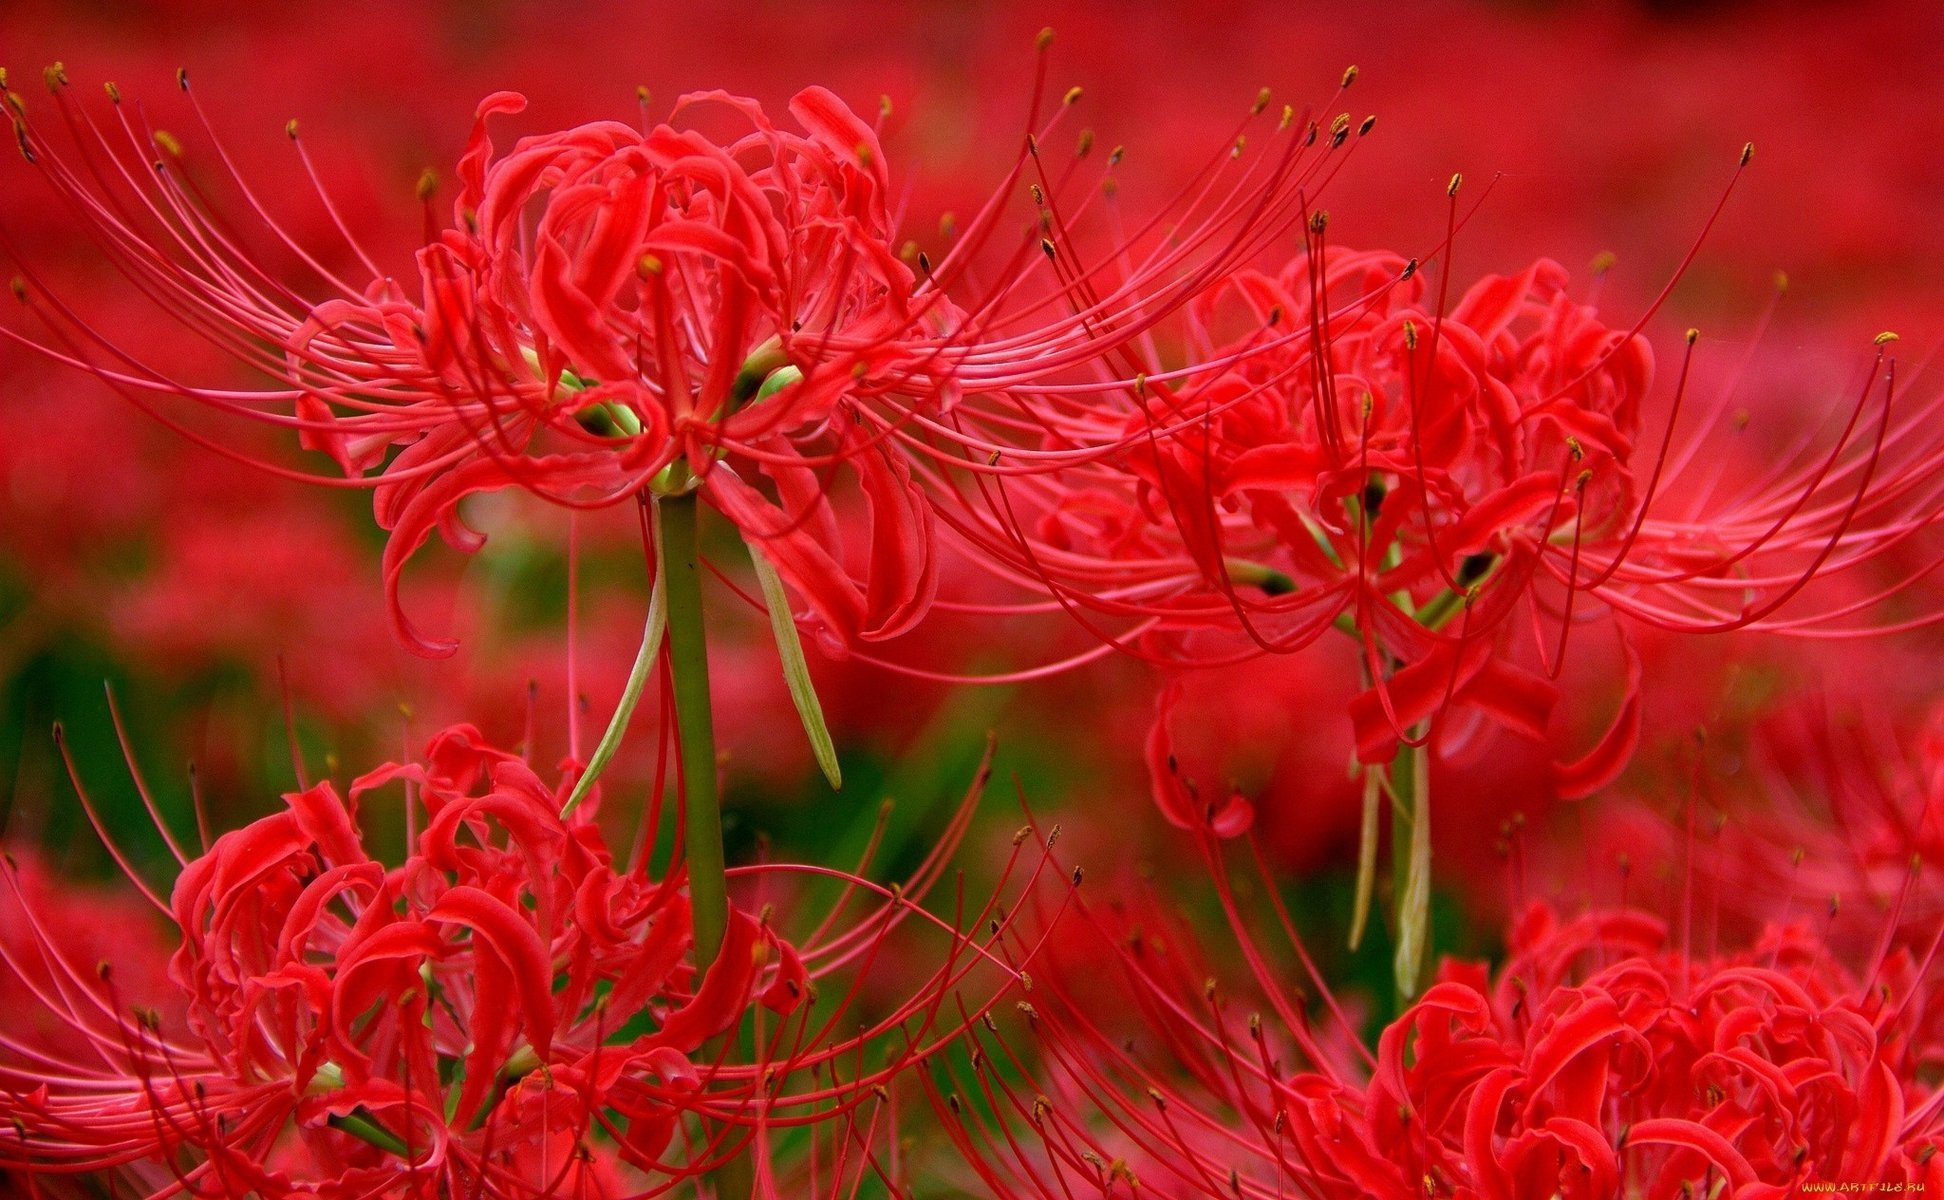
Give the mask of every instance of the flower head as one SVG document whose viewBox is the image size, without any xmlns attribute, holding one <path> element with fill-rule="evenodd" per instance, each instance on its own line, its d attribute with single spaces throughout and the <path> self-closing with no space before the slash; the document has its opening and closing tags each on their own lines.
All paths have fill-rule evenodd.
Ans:
<svg viewBox="0 0 1944 1200">
<path fill-rule="evenodd" d="M 1715 954 L 1688 948 L 1661 920 L 1638 910 L 1596 910 L 1568 920 L 1536 904 L 1510 926 L 1506 958 L 1497 968 L 1447 961 L 1436 983 L 1363 1049 L 1350 1006 L 1330 996 L 1282 908 L 1275 909 L 1301 969 L 1286 968 L 1240 915 L 1228 880 L 1215 878 L 1253 986 L 1231 990 L 1195 930 L 1158 905 L 1133 901 L 1086 914 L 1088 937 L 1066 939 L 1034 968 L 1039 983 L 1024 1024 L 982 1038 L 1029 1080 L 1009 1083 L 975 1056 L 970 1085 L 999 1092 L 988 1113 L 942 1089 L 934 1095 L 947 1126 L 994 1195 L 1056 1196 L 1075 1179 L 1107 1190 L 1134 1178 L 1172 1194 L 1529 1200 L 1685 1195 L 1780 1198 L 1823 1184 L 1862 1180 L 1934 1186 L 1944 1178 L 1944 1094 L 1938 1090 L 1937 941 L 1891 942 L 1857 972 L 1804 924 L 1771 927 L 1745 949 Z"/>
<path fill-rule="evenodd" d="M 85 321 L 28 271 L 15 290 L 46 322 L 42 351 L 86 368 L 148 408 L 156 395 L 185 397 L 286 428 L 373 491 L 376 517 L 391 533 L 383 568 L 398 634 L 422 653 L 449 653 L 453 643 L 421 634 L 399 610 L 399 574 L 435 530 L 457 547 L 479 546 L 457 509 L 467 495 L 516 485 L 575 508 L 699 490 L 776 566 L 833 647 L 904 632 L 925 612 L 934 589 L 929 515 L 899 458 L 857 425 L 853 407 L 894 392 L 902 409 L 940 403 L 939 337 L 953 311 L 938 294 L 920 295 L 913 269 L 894 253 L 888 174 L 876 133 L 825 89 L 805 90 L 790 105 L 801 132 L 779 129 L 754 102 L 715 92 L 683 98 L 674 115 L 725 109 L 747 132 L 719 141 L 692 130 L 595 122 L 494 150 L 487 123 L 525 107 L 511 92 L 487 98 L 458 167 L 452 226 L 430 236 L 409 281 L 383 272 L 346 232 L 363 284 L 292 243 L 319 280 L 310 293 L 276 279 L 208 208 L 196 181 L 117 105 L 118 138 L 70 101 L 64 71 L 49 82 L 75 131 L 82 160 L 115 164 L 105 175 L 70 163 L 25 119 L 26 104 L 10 92 L 22 149 L 89 224 L 124 274 L 195 333 L 273 380 L 270 388 L 251 392 L 186 383 Z M 837 468 L 853 472 L 871 513 L 868 553 L 846 557 L 828 496 Z M 242 180 L 231 176 L 246 208 L 271 235 L 290 242 Z"/>
<path fill-rule="evenodd" d="M 435 735 L 418 761 L 382 766 L 340 790 L 328 781 L 285 796 L 281 810 L 223 835 L 185 863 L 167 899 L 143 888 L 174 929 L 167 981 L 77 961 L 62 936 L 85 901 L 4 873 L 10 934 L 0 941 L 0 985 L 25 1006 L 34 1035 L 0 1037 L 0 1167 L 40 1175 L 114 1173 L 154 1190 L 174 1177 L 196 1195 L 612 1195 L 662 1187 L 706 1173 L 756 1140 L 762 1169 L 784 1186 L 801 1167 L 768 1143 L 767 1131 L 817 1125 L 829 1132 L 834 1159 L 808 1168 L 836 1189 L 879 1168 L 842 1150 L 882 1134 L 884 1085 L 948 1045 L 1018 978 L 990 946 L 1012 935 L 998 898 L 975 916 L 990 932 L 973 939 L 916 907 L 965 829 L 971 802 L 903 888 L 888 888 L 837 870 L 776 864 L 741 870 L 784 899 L 813 879 L 840 883 L 840 899 L 802 940 L 785 940 L 764 910 L 731 909 L 721 948 L 701 970 L 684 876 L 651 877 L 642 851 L 617 863 L 593 820 L 598 794 L 567 820 L 559 815 L 573 775 L 550 787 L 521 759 L 459 725 Z M 410 852 L 394 866 L 372 855 L 370 813 L 403 788 Z M 1028 887 L 1043 867 L 1014 852 Z M 753 1053 L 719 1037 L 732 1030 L 754 1041 Z"/>
<path fill-rule="evenodd" d="M 1815 1184 L 1865 1179 L 1920 1183 L 1937 1176 L 1929 1162 L 1941 1143 L 1936 1099 L 1918 1080 L 1916 1065 L 1937 1051 L 1910 1040 L 1927 1002 L 1921 964 L 1904 953 L 1862 982 L 1836 966 L 1827 948 L 1801 927 L 1771 930 L 1747 952 L 1715 958 L 1691 956 L 1669 947 L 1665 926 L 1642 913 L 1599 912 L 1564 923 L 1536 908 L 1514 930 L 1511 956 L 1488 991 L 1479 974 L 1453 970 L 1382 1036 L 1378 1068 L 1361 1103 L 1364 1137 L 1402 1171 L 1395 1195 L 1421 1178 L 1452 1195 L 1673 1195 L 1685 1182 L 1700 1194 L 1723 1183 L 1734 1197 L 1783 1196 Z"/>
<path fill-rule="evenodd" d="M 974 531 L 1014 580 L 1049 595 L 1110 644 L 1164 665 L 1206 666 L 1303 649 L 1335 629 L 1358 642 L 1364 686 L 1348 705 L 1362 762 L 1380 764 L 1440 733 L 1461 741 L 1446 715 L 1478 718 L 1545 740 L 1568 633 L 1602 612 L 1673 631 L 1720 632 L 1748 628 L 1832 635 L 1923 577 L 1933 564 L 1896 561 L 1905 545 L 1944 512 L 1931 471 L 1940 447 L 1921 415 L 1893 416 L 1894 370 L 1882 343 L 1836 438 L 1820 447 L 1807 441 L 1740 495 L 1723 484 L 1702 440 L 1677 441 L 1698 337 L 1690 332 L 1662 429 L 1642 426 L 1655 386 L 1655 357 L 1639 326 L 1615 326 L 1571 290 L 1567 271 L 1549 260 L 1475 282 L 1454 299 L 1411 258 L 1326 245 L 1320 213 L 1303 254 L 1273 274 L 1240 268 L 1209 284 L 1184 311 L 1178 342 L 1190 365 L 1096 386 L 1086 404 L 1046 393 L 1019 426 L 1023 461 L 1047 460 L 1045 474 L 979 485 L 990 503 Z M 1639 731 L 1638 660 L 1622 631 L 1623 702 L 1607 733 L 1581 756 L 1556 767 L 1561 795 L 1588 795 L 1623 768 Z M 1869 578 L 1846 590 L 1825 591 L 1815 613 L 1777 615 L 1816 581 Z M 1716 435 L 1733 423 L 1724 402 L 1706 420 Z"/>
<path fill-rule="evenodd" d="M 420 298 L 398 310 L 384 303 L 320 305 L 310 319 L 321 337 L 384 329 L 419 398 L 375 411 L 335 413 L 314 394 L 307 401 L 332 427 L 311 435 L 353 473 L 377 466 L 387 444 L 408 441 L 376 495 L 380 520 L 395 532 L 387 557 L 387 583 L 467 492 L 519 484 L 573 505 L 700 488 L 794 584 L 835 646 L 904 632 L 924 611 L 933 588 L 928 517 L 899 461 L 837 414 L 893 381 L 932 402 L 926 327 L 939 325 L 939 305 L 913 297 L 914 272 L 892 253 L 887 173 L 876 135 L 827 90 L 809 89 L 790 104 L 805 134 L 781 132 L 753 102 L 718 94 L 685 97 L 677 112 L 725 106 L 752 131 L 726 144 L 664 125 L 644 132 L 607 122 L 524 139 L 496 158 L 486 122 L 525 106 L 515 94 L 488 97 L 460 165 L 454 225 L 419 254 Z M 873 528 L 866 584 L 851 581 L 827 506 L 830 466 L 853 468 L 870 504 Z"/>
<path fill-rule="evenodd" d="M 1 1103 L 19 1136 L 2 1153 L 18 1164 L 82 1171 L 192 1156 L 195 1187 L 294 1195 L 322 1178 L 347 1197 L 380 1185 L 433 1196 L 497 1178 L 496 1189 L 546 1193 L 554 1172 L 583 1170 L 575 1148 L 605 1128 L 635 1165 L 656 1168 L 682 1111 L 703 1100 L 711 1059 L 693 1057 L 707 1039 L 738 1024 L 752 1003 L 789 1015 L 805 1002 L 809 980 L 797 953 L 755 916 L 733 912 L 726 950 L 701 977 L 689 963 L 690 925 L 684 891 L 613 863 L 594 826 L 559 819 L 560 798 L 516 756 L 494 749 L 463 725 L 434 738 L 422 763 L 384 767 L 355 781 L 343 798 L 329 782 L 286 796 L 283 810 L 222 836 L 183 869 L 167 904 L 182 940 L 169 965 L 181 1008 L 166 1021 L 122 1006 L 108 967 L 95 980 L 79 977 L 50 943 L 8 952 L 13 973 L 36 982 L 97 1060 L 78 1077 L 35 1086 L 12 1070 Z M 405 863 L 389 868 L 368 853 L 358 814 L 377 788 L 403 781 L 423 807 L 425 822 Z"/>
</svg>

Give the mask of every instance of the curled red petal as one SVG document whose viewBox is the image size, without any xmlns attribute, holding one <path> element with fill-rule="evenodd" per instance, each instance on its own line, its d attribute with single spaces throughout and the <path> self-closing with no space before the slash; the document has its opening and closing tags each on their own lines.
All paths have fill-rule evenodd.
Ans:
<svg viewBox="0 0 1944 1200">
<path fill-rule="evenodd" d="M 866 583 L 866 626 L 859 632 L 865 639 L 885 639 L 905 633 L 926 614 L 937 591 L 931 504 L 911 481 L 908 469 L 880 446 L 855 446 L 852 457 L 868 504 L 871 526 L 871 553 Z"/>
<path fill-rule="evenodd" d="M 1740 1189 L 1756 1182 L 1753 1167 L 1728 1139 L 1717 1132 L 1693 1121 L 1676 1118 L 1657 1117 L 1639 1121 L 1630 1126 L 1627 1140 L 1629 1145 L 1667 1145 L 1688 1148 L 1700 1153 L 1728 1174 L 1732 1188 Z M 1732 1194 L 1741 1195 L 1739 1189 Z"/>
<path fill-rule="evenodd" d="M 747 1007 L 751 987 L 759 966 L 758 956 L 768 954 L 757 923 L 746 914 L 732 909 L 724 940 L 716 957 L 705 972 L 701 984 L 688 1003 L 669 1015 L 652 1039 L 652 1044 L 690 1051 L 738 1022 Z"/>
<path fill-rule="evenodd" d="M 547 951 L 535 929 L 519 912 L 500 899 L 475 887 L 461 884 L 445 894 L 427 915 L 429 920 L 460 924 L 473 929 L 473 951 L 476 961 L 485 951 L 497 956 L 510 973 L 522 1015 L 525 1034 L 544 1061 L 550 1050 L 555 1022 L 552 1000 L 552 976 Z"/>
<path fill-rule="evenodd" d="M 1641 704 L 1642 668 L 1639 656 L 1629 640 L 1622 640 L 1627 665 L 1625 691 L 1621 707 L 1613 722 L 1592 748 L 1578 760 L 1554 765 L 1556 788 L 1562 797 L 1572 799 L 1588 796 L 1611 783 L 1624 769 L 1638 744 L 1642 723 Z"/>
</svg>

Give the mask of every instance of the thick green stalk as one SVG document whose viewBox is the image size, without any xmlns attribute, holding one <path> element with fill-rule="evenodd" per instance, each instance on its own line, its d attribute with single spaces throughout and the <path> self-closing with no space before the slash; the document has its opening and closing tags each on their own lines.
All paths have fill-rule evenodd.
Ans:
<svg viewBox="0 0 1944 1200">
<path fill-rule="evenodd" d="M 698 505 L 694 493 L 661 498 L 662 573 L 667 615 L 667 630 L 681 758 L 686 850 L 697 966 L 704 971 L 719 953 L 727 929 L 728 903 L 707 655 L 706 631 L 701 594 L 701 566 L 698 544 Z"/>
<path fill-rule="evenodd" d="M 682 765 L 684 837 L 697 968 L 705 972 L 719 955 L 726 935 L 729 908 L 707 656 L 707 638 L 701 592 L 702 568 L 698 545 L 698 502 L 694 493 L 660 498 L 660 578 L 666 602 L 667 636 Z M 717 1200 L 741 1200 L 753 1193 L 753 1175 L 747 1155 L 738 1153 L 711 1173 Z"/>
</svg>

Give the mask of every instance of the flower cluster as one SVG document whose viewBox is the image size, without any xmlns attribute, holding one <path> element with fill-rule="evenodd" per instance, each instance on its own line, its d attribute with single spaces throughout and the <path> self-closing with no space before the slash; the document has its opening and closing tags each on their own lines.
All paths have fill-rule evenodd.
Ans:
<svg viewBox="0 0 1944 1200">
<path fill-rule="evenodd" d="M 1487 1196 L 1704 1194 L 1721 1187 L 1736 1197 L 1783 1197 L 1827 1184 L 1868 1180 L 1909 1187 L 1944 1185 L 1944 1132 L 1934 1099 L 1918 1081 L 1918 1064 L 1936 1061 L 1940 1047 L 1920 1039 L 1937 980 L 1903 953 L 1858 980 L 1837 966 L 1828 948 L 1801 926 L 1771 930 L 1744 954 L 1692 956 L 1671 947 L 1660 921 L 1632 911 L 1596 912 L 1567 922 L 1536 908 L 1513 929 L 1507 960 L 1488 989 L 1481 970 L 1452 970 L 1380 1039 L 1377 1070 L 1362 1096 L 1336 1107 L 1291 1107 L 1293 1137 L 1326 1174 L 1323 1194 Z"/>
<path fill-rule="evenodd" d="M 982 938 L 958 934 L 918 908 L 963 834 L 978 783 L 937 849 L 891 889 L 842 872 L 780 864 L 740 871 L 782 897 L 817 879 L 841 883 L 843 892 L 801 940 L 787 940 L 771 925 L 771 910 L 730 909 L 717 952 L 702 965 L 690 880 L 650 875 L 640 843 L 626 861 L 611 855 L 590 803 L 561 818 L 575 773 L 548 787 L 524 760 L 460 725 L 433 736 L 419 761 L 381 766 L 339 791 L 328 781 L 285 796 L 282 810 L 222 836 L 184 864 L 167 900 L 135 881 L 169 926 L 168 949 L 135 938 L 136 923 L 94 963 L 77 957 L 85 896 L 8 868 L 0 991 L 36 1006 L 35 1025 L 0 1038 L 0 1111 L 10 1128 L 0 1167 L 54 1176 L 110 1172 L 150 1191 L 174 1182 L 195 1195 L 615 1195 L 670 1188 L 757 1150 L 771 1190 L 809 1170 L 809 1190 L 843 1189 L 882 1169 L 852 1149 L 874 1145 L 887 1082 L 947 1047 L 1021 979 L 989 947 L 1013 935 L 1002 892 L 1014 878 L 1030 894 L 1046 868 L 1017 850 L 987 905 L 967 916 L 990 927 Z M 767 1132 L 809 1125 L 834 1131 L 829 1152 L 772 1160 Z M 400 788 L 410 853 L 389 867 L 365 846 L 386 832 Z M 905 926 L 945 939 L 943 951 L 897 935 Z"/>
<path fill-rule="evenodd" d="M 706 973 L 693 967 L 688 899 L 678 886 L 615 863 L 595 826 L 558 817 L 563 792 L 545 785 L 519 757 L 483 744 L 476 730 L 457 726 L 432 739 L 423 762 L 383 767 L 357 779 L 344 797 L 328 782 L 285 796 L 283 810 L 222 836 L 183 868 L 167 906 L 181 939 L 168 968 L 177 998 L 169 1011 L 123 1004 L 109 960 L 92 976 L 76 968 L 51 935 L 7 950 L 7 967 L 89 1043 L 95 1063 L 71 1078 L 39 1078 L 31 1060 L 7 1064 L 8 1160 L 80 1171 L 193 1157 L 183 1181 L 199 1194 L 311 1195 L 307 1181 L 326 1177 L 346 1197 L 391 1187 L 403 1194 L 552 1194 L 600 1167 L 584 1152 L 589 1137 L 605 1132 L 634 1167 L 658 1171 L 681 1114 L 701 1104 L 734 1105 L 735 1096 L 702 1087 L 715 1063 L 704 1042 L 738 1024 L 753 1004 L 786 1018 L 806 1003 L 809 979 L 798 953 L 755 916 L 734 912 L 725 949 Z M 404 863 L 389 868 L 368 851 L 359 812 L 402 783 L 425 821 Z"/>
<path fill-rule="evenodd" d="M 113 342 L 58 303 L 40 306 L 59 358 L 106 357 L 92 369 L 146 406 L 154 395 L 184 397 L 291 429 L 357 479 L 374 470 L 374 514 L 391 535 L 383 569 L 398 635 L 425 654 L 451 653 L 453 642 L 424 636 L 402 615 L 398 582 L 407 559 L 437 531 L 467 550 L 480 542 L 459 520 L 458 503 L 469 494 L 517 485 L 576 508 L 702 488 L 797 588 L 835 645 L 901 633 L 925 612 L 934 589 L 928 516 L 900 463 L 841 417 L 855 398 L 901 387 L 935 403 L 935 336 L 951 311 L 937 296 L 914 297 L 914 271 L 892 253 L 888 184 L 875 133 L 825 89 L 806 90 L 790 106 L 806 133 L 780 131 L 753 102 L 719 94 L 685 98 L 683 109 L 725 107 L 751 130 L 723 143 L 661 124 L 645 133 L 611 121 L 525 139 L 496 157 L 487 122 L 525 107 L 509 92 L 486 99 L 459 165 L 453 224 L 419 252 L 415 287 L 384 274 L 358 249 L 372 282 L 359 286 L 319 267 L 325 297 L 262 286 L 261 269 L 215 228 L 180 173 L 133 134 L 116 141 L 68 100 L 64 73 L 52 79 L 58 104 L 85 130 L 77 153 L 121 163 L 135 212 L 20 120 L 22 146 L 62 195 L 97 221 L 107 252 L 137 286 L 198 333 L 278 384 L 253 394 L 186 384 Z M 867 586 L 851 580 L 826 500 L 830 464 L 853 467 L 873 513 Z M 153 187 L 128 183 L 154 157 Z M 758 476 L 770 479 L 775 500 L 755 488 Z"/>
<path fill-rule="evenodd" d="M 1775 614 L 1814 580 L 1841 576 L 1895 551 L 1936 511 L 1937 442 L 1911 419 L 1891 420 L 1889 377 L 1873 370 L 1838 436 L 1736 495 L 1718 497 L 1697 443 L 1675 441 L 1697 335 L 1691 330 L 1664 427 L 1645 431 L 1642 413 L 1655 387 L 1654 354 L 1639 328 L 1616 328 L 1572 294 L 1566 270 L 1544 259 L 1513 275 L 1484 277 L 1450 302 L 1450 278 L 1431 283 L 1415 258 L 1325 246 L 1319 213 L 1306 252 L 1273 275 L 1245 269 L 1225 276 L 1183 309 L 1192 366 L 1139 374 L 1094 404 L 1041 396 L 1021 458 L 1047 453 L 1056 463 L 1043 474 L 981 486 L 998 494 L 978 532 L 1006 573 L 1050 594 L 1108 641 L 1165 665 L 1203 667 L 1305 648 L 1335 629 L 1357 641 L 1364 682 L 1348 706 L 1361 761 L 1383 765 L 1444 722 L 1443 744 L 1459 745 L 1484 722 L 1545 742 L 1568 632 L 1596 607 L 1656 628 L 1706 633 L 1749 628 L 1820 631 L 1921 578 L 1928 564 L 1909 566 L 1877 595 L 1838 594 L 1817 616 Z M 1622 633 L 1630 678 L 1618 717 L 1592 748 L 1556 767 L 1559 794 L 1583 797 L 1611 781 L 1626 763 L 1638 733 L 1639 663 Z M 1528 625 L 1538 634 L 1522 649 L 1515 635 Z"/>
<path fill-rule="evenodd" d="M 809 89 L 790 104 L 808 134 L 781 133 L 754 103 L 727 96 L 688 97 L 682 107 L 727 106 L 752 132 L 725 145 L 662 125 L 646 134 L 610 122 L 525 139 L 496 159 L 486 121 L 525 107 L 518 95 L 488 97 L 459 168 L 456 226 L 419 253 L 421 300 L 314 308 L 306 350 L 337 360 L 339 347 L 311 338 L 387 337 L 372 356 L 401 368 L 378 379 L 385 403 L 349 400 L 353 415 L 335 416 L 329 388 L 306 389 L 298 410 L 328 424 L 305 431 L 352 475 L 378 465 L 388 444 L 409 445 L 388 464 L 374 502 L 393 539 L 387 558 L 387 585 L 437 525 L 450 531 L 457 501 L 470 492 L 519 485 L 569 505 L 612 503 L 647 488 L 670 493 L 697 487 L 768 555 L 805 598 L 835 646 L 902 633 L 926 610 L 934 588 L 928 516 L 900 463 L 854 431 L 845 413 L 858 397 L 898 384 L 937 394 L 927 374 L 937 353 L 922 332 L 947 318 L 936 298 L 913 298 L 914 271 L 893 255 L 885 169 L 875 134 L 825 89 Z M 853 467 L 873 514 L 866 587 L 849 579 L 825 498 L 830 463 Z M 754 488 L 757 475 L 772 481 L 777 503 Z M 556 434 L 562 449 L 545 454 L 543 434 Z"/>
<path fill-rule="evenodd" d="M 1672 941 L 1665 923 L 1638 910 L 1597 910 L 1566 921 L 1536 904 L 1512 925 L 1506 961 L 1491 975 L 1482 965 L 1450 961 L 1426 994 L 1380 1033 L 1374 1055 L 1310 1025 L 1288 980 L 1266 972 L 1259 981 L 1282 1027 L 1259 1011 L 1238 1023 L 1226 991 L 1191 978 L 1202 964 L 1154 912 L 1108 919 L 1138 1018 L 1129 1026 L 1095 1005 L 1085 959 L 1048 972 L 1024 1035 L 1046 1058 L 1045 1092 L 1009 1091 L 988 1117 L 942 1091 L 936 1094 L 986 1185 L 999 1195 L 1056 1196 L 1065 1173 L 1100 1184 L 1143 1179 L 1182 1196 L 1294 1193 L 1324 1197 L 1518 1198 L 1707 1195 L 1781 1197 L 1860 1179 L 1913 1190 L 1944 1183 L 1944 1104 L 1927 1078 L 1944 1056 L 1935 1006 L 1937 962 L 1900 948 L 1857 976 L 1806 926 L 1772 927 L 1744 952 L 1692 953 Z"/>
</svg>

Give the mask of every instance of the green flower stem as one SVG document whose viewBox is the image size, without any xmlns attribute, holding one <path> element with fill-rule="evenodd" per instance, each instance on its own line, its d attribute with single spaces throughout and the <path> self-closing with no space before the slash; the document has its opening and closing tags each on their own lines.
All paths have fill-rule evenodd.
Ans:
<svg viewBox="0 0 1944 1200">
<path fill-rule="evenodd" d="M 699 504 L 694 492 L 659 499 L 660 561 L 659 578 L 666 604 L 666 636 L 671 665 L 682 769 L 685 854 L 688 871 L 697 971 L 705 972 L 719 955 L 726 935 L 729 908 L 707 656 L 707 641 L 701 590 L 702 569 L 698 541 Z M 736 1152 L 710 1173 L 717 1200 L 742 1200 L 754 1191 L 752 1166 L 746 1154 Z M 734 1138 L 733 1130 L 723 1130 L 725 1137 Z"/>
<path fill-rule="evenodd" d="M 698 504 L 694 493 L 661 498 L 661 575 L 666 603 L 667 630 L 681 758 L 686 851 L 697 967 L 705 971 L 719 953 L 727 929 L 728 903 L 706 645 L 706 632 L 701 593 L 701 565 L 698 547 Z"/>
</svg>

